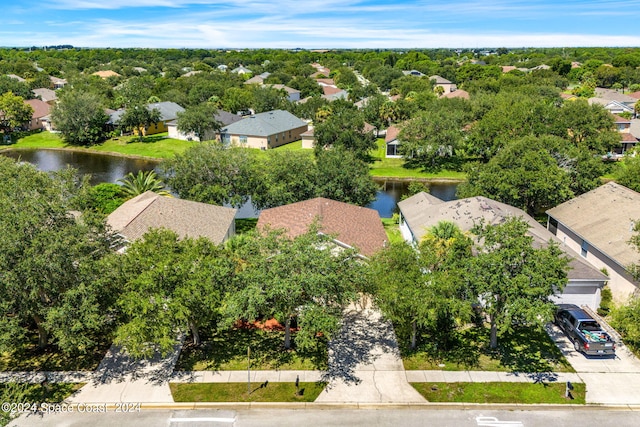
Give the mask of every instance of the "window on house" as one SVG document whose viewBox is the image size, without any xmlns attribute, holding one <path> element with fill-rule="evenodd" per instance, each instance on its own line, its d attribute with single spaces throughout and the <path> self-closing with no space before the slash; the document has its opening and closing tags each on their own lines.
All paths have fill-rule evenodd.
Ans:
<svg viewBox="0 0 640 427">
<path fill-rule="evenodd" d="M 231 139 L 229 134 L 222 134 L 222 142 L 225 144 L 229 144 L 231 141 Z"/>
<path fill-rule="evenodd" d="M 548 229 L 555 235 L 557 235 L 558 223 L 558 221 L 557 220 L 553 218 L 549 218 L 549 225 Z"/>
<path fill-rule="evenodd" d="M 586 257 L 588 252 L 588 244 L 587 242 L 583 240 L 581 246 L 581 255 L 584 257 Z"/>
<path fill-rule="evenodd" d="M 247 136 L 243 135 L 240 135 L 239 138 L 240 143 L 245 144 L 247 143 Z"/>
</svg>

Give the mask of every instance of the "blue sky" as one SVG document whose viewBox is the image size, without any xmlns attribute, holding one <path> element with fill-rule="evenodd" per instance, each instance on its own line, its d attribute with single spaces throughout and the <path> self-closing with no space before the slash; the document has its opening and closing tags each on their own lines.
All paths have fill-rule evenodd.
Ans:
<svg viewBox="0 0 640 427">
<path fill-rule="evenodd" d="M 82 47 L 233 48 L 335 48 L 538 47 L 586 46 L 640 46 L 640 0 L 563 1 L 477 0 L 451 0 L 447 1 L 413 0 L 383 1 L 375 0 L 60 0 L 0 0 L 3 20 L 0 29 L 0 46 L 36 46 L 66 44 Z"/>
</svg>

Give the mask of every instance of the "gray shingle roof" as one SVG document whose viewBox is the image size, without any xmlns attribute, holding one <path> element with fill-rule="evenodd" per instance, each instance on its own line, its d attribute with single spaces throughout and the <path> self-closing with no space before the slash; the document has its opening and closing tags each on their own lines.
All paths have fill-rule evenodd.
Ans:
<svg viewBox="0 0 640 427">
<path fill-rule="evenodd" d="M 54 90 L 53 90 L 46 88 L 37 88 L 32 90 L 33 94 L 41 98 L 44 102 L 52 101 L 57 99 L 57 95 Z"/>
<path fill-rule="evenodd" d="M 138 240 L 151 228 L 167 228 L 177 233 L 180 238 L 190 237 L 192 238 L 205 237 L 216 243 L 220 243 L 224 241 L 230 228 L 234 221 L 236 209 L 229 208 L 169 197 L 160 196 L 153 192 L 148 191 L 126 202 L 108 216 L 107 221 L 109 226 L 130 241 Z"/>
<path fill-rule="evenodd" d="M 547 211 L 548 215 L 567 227 L 580 237 L 622 266 L 627 266 L 640 260 L 640 255 L 627 243 L 634 233 L 632 229 L 632 221 L 640 220 L 640 194 L 614 182 L 610 182 L 581 195 Z"/>
<path fill-rule="evenodd" d="M 155 103 L 147 104 L 147 108 L 150 110 L 157 109 L 160 113 L 160 121 L 168 121 L 176 119 L 179 112 L 183 112 L 186 110 L 179 105 L 173 102 L 166 101 Z M 124 113 L 127 109 L 118 109 L 110 114 L 109 123 L 117 124 Z"/>
<path fill-rule="evenodd" d="M 220 133 L 225 134 L 255 136 L 260 136 L 264 137 L 298 128 L 304 126 L 308 126 L 305 122 L 287 111 L 278 110 L 248 116 L 241 120 L 231 124 L 221 129 Z"/>
<path fill-rule="evenodd" d="M 469 231 L 482 220 L 487 224 L 500 224 L 510 217 L 520 217 L 528 223 L 530 227 L 528 233 L 533 239 L 533 245 L 537 247 L 544 246 L 551 240 L 559 244 L 561 249 L 569 256 L 571 269 L 568 274 L 569 279 L 603 281 L 608 279 L 605 275 L 585 261 L 576 253 L 564 244 L 552 233 L 522 210 L 503 203 L 480 196 L 446 202 L 426 193 L 422 192 L 397 203 L 403 217 L 416 239 L 420 241 L 430 227 L 435 226 L 439 221 L 446 220 L 454 222 L 464 231 Z"/>
</svg>

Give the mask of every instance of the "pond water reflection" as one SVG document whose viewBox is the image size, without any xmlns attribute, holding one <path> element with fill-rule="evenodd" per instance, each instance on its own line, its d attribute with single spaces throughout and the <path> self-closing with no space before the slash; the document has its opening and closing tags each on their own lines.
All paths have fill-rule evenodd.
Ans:
<svg viewBox="0 0 640 427">
<path fill-rule="evenodd" d="M 39 169 L 45 171 L 54 171 L 64 169 L 68 165 L 78 170 L 80 174 L 87 174 L 91 176 L 90 182 L 94 185 L 103 182 L 115 183 L 130 172 L 136 173 L 140 170 L 151 170 L 156 168 L 160 162 L 146 159 L 137 159 L 104 154 L 73 151 L 41 149 L 37 150 L 10 150 L 1 152 L 0 154 L 34 164 Z M 397 203 L 408 190 L 409 181 L 382 181 L 377 181 L 381 189 L 377 193 L 377 199 L 368 206 L 378 211 L 381 217 L 390 218 L 397 209 Z M 457 186 L 457 182 L 436 182 L 427 184 L 432 195 L 446 201 L 454 200 Z M 249 202 L 239 209 L 237 218 L 254 217 L 260 213 L 255 211 Z"/>
</svg>

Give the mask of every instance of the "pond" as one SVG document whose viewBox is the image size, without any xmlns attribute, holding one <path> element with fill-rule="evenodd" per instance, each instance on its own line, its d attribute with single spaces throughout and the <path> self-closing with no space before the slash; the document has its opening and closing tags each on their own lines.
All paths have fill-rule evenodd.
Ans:
<svg viewBox="0 0 640 427">
<path fill-rule="evenodd" d="M 130 172 L 136 173 L 140 170 L 151 170 L 156 168 L 160 162 L 146 159 L 138 159 L 104 154 L 62 150 L 53 150 L 42 149 L 38 150 L 9 150 L 1 152 L 0 154 L 34 164 L 39 169 L 45 171 L 56 171 L 64 168 L 68 165 L 76 169 L 82 174 L 92 175 L 90 181 L 93 185 L 103 182 L 115 183 Z M 380 187 L 375 201 L 368 206 L 378 211 L 381 217 L 390 218 L 396 210 L 396 204 L 407 191 L 409 181 L 392 181 L 377 180 L 376 182 Z M 457 186 L 457 182 L 435 182 L 427 184 L 432 195 L 446 201 L 454 200 Z M 237 218 L 254 217 L 258 214 L 249 203 L 238 210 Z"/>
</svg>

